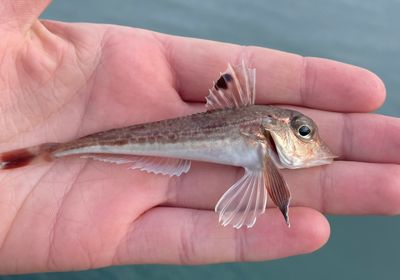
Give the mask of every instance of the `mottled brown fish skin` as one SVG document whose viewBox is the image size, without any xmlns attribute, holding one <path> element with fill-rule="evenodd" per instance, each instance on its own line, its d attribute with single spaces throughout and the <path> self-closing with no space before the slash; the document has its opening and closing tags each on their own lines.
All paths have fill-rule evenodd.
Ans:
<svg viewBox="0 0 400 280">
<path fill-rule="evenodd" d="M 163 120 L 144 124 L 139 124 L 122 128 L 118 128 L 96 133 L 62 144 L 57 148 L 56 152 L 59 152 L 92 146 L 120 146 L 129 144 L 148 143 L 175 143 L 181 141 L 188 141 L 222 139 L 238 134 L 239 129 L 244 130 L 247 128 L 261 127 L 261 120 L 267 118 L 288 118 L 291 111 L 272 106 L 252 105 L 252 106 L 230 109 L 225 109 L 209 111 L 172 119 Z"/>
</svg>

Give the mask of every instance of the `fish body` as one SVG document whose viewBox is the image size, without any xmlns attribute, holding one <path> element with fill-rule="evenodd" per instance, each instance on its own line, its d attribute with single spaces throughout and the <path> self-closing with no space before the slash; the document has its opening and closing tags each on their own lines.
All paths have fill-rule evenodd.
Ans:
<svg viewBox="0 0 400 280">
<path fill-rule="evenodd" d="M 222 196 L 215 209 L 223 226 L 230 224 L 237 228 L 246 225 L 250 228 L 255 224 L 257 217 L 265 211 L 268 194 L 282 212 L 289 226 L 288 210 L 290 199 L 290 192 L 286 183 L 279 171 L 280 168 L 302 168 L 331 163 L 334 156 L 318 136 L 317 126 L 311 119 L 296 111 L 272 106 L 255 105 L 255 69 L 248 69 L 243 62 L 238 66 L 230 66 L 214 83 L 207 98 L 207 111 L 187 116 L 99 132 L 64 143 L 43 144 L 38 146 L 7 152 L 0 155 L 0 169 L 9 169 L 24 166 L 37 161 L 50 161 L 67 156 L 74 155 L 117 164 L 129 164 L 132 168 L 163 175 L 178 176 L 189 171 L 191 160 L 243 167 L 245 171 L 244 175 Z"/>
<path fill-rule="evenodd" d="M 222 109 L 199 113 L 174 119 L 130 126 L 125 128 L 115 129 L 94 134 L 61 145 L 51 154 L 55 157 L 77 154 L 112 154 L 148 156 L 157 156 L 209 162 L 251 168 L 261 168 L 263 152 L 260 147 L 261 143 L 247 136 L 245 132 L 252 132 L 263 133 L 261 124 L 264 118 L 281 109 L 271 106 L 252 105 L 247 107 Z"/>
</svg>

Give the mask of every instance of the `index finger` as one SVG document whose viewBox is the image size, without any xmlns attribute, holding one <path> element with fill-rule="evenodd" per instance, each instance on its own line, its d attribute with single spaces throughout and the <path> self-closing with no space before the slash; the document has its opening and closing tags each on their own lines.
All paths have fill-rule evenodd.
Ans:
<svg viewBox="0 0 400 280">
<path fill-rule="evenodd" d="M 383 102 L 385 98 L 385 88 L 383 82 L 374 74 L 366 69 L 327 59 L 307 57 L 260 47 L 248 47 L 225 43 L 196 39 L 157 34 L 166 50 L 167 58 L 175 74 L 176 88 L 184 101 L 202 102 L 207 94 L 210 87 L 219 74 L 226 69 L 227 63 L 238 64 L 244 58 L 249 67 L 256 68 L 257 74 L 256 82 L 257 98 L 257 103 L 274 104 L 288 104 L 333 111 L 350 112 L 366 112 L 376 110 Z"/>
</svg>

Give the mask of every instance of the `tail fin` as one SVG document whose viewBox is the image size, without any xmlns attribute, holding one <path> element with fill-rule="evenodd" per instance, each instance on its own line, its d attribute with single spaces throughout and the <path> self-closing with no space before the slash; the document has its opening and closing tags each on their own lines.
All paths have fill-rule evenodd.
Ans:
<svg viewBox="0 0 400 280">
<path fill-rule="evenodd" d="M 52 161 L 52 153 L 58 145 L 57 143 L 47 143 L 41 145 L 9 151 L 8 152 L 0 153 L 0 169 L 12 169 L 21 167 L 36 163 Z"/>
</svg>

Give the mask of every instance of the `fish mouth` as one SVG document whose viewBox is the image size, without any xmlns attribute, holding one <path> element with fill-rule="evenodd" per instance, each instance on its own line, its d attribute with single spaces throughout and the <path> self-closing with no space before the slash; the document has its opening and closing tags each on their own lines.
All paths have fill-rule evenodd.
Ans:
<svg viewBox="0 0 400 280">
<path fill-rule="evenodd" d="M 312 157 L 300 158 L 295 156 L 291 156 L 285 153 L 282 146 L 274 140 L 274 137 L 270 134 L 268 134 L 267 141 L 269 145 L 269 154 L 277 166 L 280 166 L 280 168 L 294 169 L 305 168 L 323 165 L 330 164 L 338 156 L 334 155 L 322 142 L 320 149 L 318 149 Z"/>
<path fill-rule="evenodd" d="M 277 155 L 278 155 L 277 158 L 282 166 L 289 169 L 296 169 L 313 167 L 332 163 L 334 159 L 336 157 L 329 153 L 320 153 L 312 158 L 306 158 L 292 157 L 288 156 L 279 149 L 279 147 L 275 147 Z"/>
</svg>

